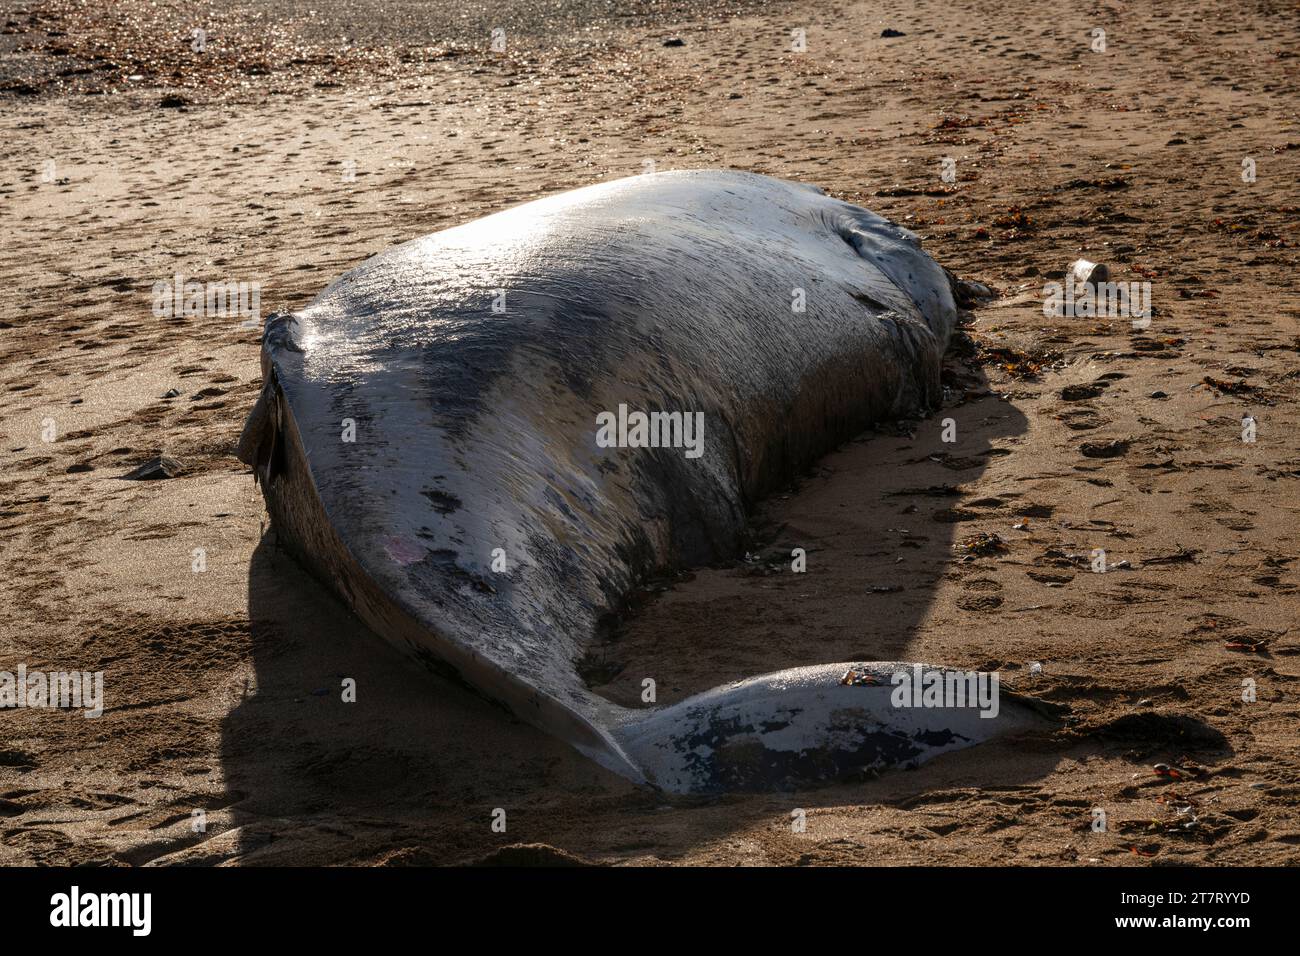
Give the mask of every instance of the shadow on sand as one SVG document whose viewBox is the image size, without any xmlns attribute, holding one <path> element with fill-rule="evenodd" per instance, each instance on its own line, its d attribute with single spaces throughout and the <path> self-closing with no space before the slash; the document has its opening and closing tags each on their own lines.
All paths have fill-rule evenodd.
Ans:
<svg viewBox="0 0 1300 956">
<path fill-rule="evenodd" d="M 788 813 L 788 808 L 905 802 L 945 783 L 940 765 L 958 768 L 966 786 L 1013 790 L 1052 771 L 1060 747 L 1019 747 L 1000 740 L 939 758 L 921 769 L 799 794 L 764 794 L 711 799 L 668 798 L 615 777 L 466 688 L 421 669 L 378 638 L 274 544 L 273 532 L 257 548 L 250 569 L 248 598 L 256 681 L 223 724 L 222 754 L 229 788 L 242 797 L 234 804 L 224 857 L 252 863 L 328 863 L 565 862 L 564 850 L 595 860 L 650 854 L 671 858 L 764 816 Z M 809 574 L 756 573 L 752 564 L 707 571 L 650 604 L 598 653 L 617 662 L 604 694 L 629 699 L 646 671 L 660 675 L 660 704 L 729 680 L 798 665 L 848 660 L 917 659 L 963 667 L 989 666 L 987 661 L 946 658 L 935 642 L 934 601 L 942 579 L 975 575 L 955 547 L 962 536 L 980 528 L 978 480 L 998 457 L 1014 453 L 1027 425 L 1015 407 L 990 395 L 979 371 L 954 365 L 946 376 L 972 399 L 922 422 L 912 436 L 870 432 L 824 459 L 794 495 L 769 502 L 760 515 L 774 553 L 788 555 L 791 545 L 808 548 Z M 956 419 L 958 442 L 942 443 L 939 430 L 944 417 Z M 507 833 L 492 831 L 495 809 L 506 810 Z M 550 845 L 524 854 L 501 848 L 518 843 Z M 347 680 L 355 680 L 356 702 L 342 701 Z"/>
</svg>

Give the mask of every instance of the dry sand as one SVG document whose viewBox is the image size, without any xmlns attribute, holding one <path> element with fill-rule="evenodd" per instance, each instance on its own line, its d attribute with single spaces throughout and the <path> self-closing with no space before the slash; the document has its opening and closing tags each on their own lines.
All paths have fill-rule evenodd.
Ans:
<svg viewBox="0 0 1300 956">
<path fill-rule="evenodd" d="M 1300 860 L 1297 545 L 1300 504 L 1300 298 L 1296 295 L 1300 64 L 1294 11 L 1281 3 L 1063 4 L 923 0 L 908 6 L 831 2 L 753 12 L 672 5 L 568 35 L 564 26 L 510 32 L 506 55 L 454 29 L 403 51 L 389 35 L 341 51 L 292 23 L 240 36 L 238 14 L 218 5 L 29 3 L 4 26 L 0 269 L 0 668 L 104 670 L 108 711 L 99 720 L 51 710 L 0 711 L 0 863 L 355 863 L 554 862 L 730 864 L 1280 864 Z M 946 411 L 911 428 L 883 428 L 844 447 L 756 518 L 754 559 L 681 577 L 647 601 L 587 662 L 612 698 L 628 701 L 651 675 L 666 702 L 727 680 L 806 662 L 902 658 L 1000 670 L 1008 685 L 1062 708 L 1055 733 L 953 753 L 917 770 L 805 793 L 673 800 L 631 786 L 469 692 L 410 665 L 364 629 L 264 536 L 262 499 L 231 450 L 259 387 L 258 336 L 228 317 L 155 318 L 149 288 L 170 277 L 261 282 L 263 311 L 302 306 L 334 277 L 387 246 L 558 190 L 639 172 L 648 159 L 659 168 L 736 167 L 815 183 L 911 226 L 943 265 L 1001 291 L 953 344 Z M 1080 254 L 1110 264 L 1118 281 L 1150 281 L 1157 315 L 1144 333 L 1124 319 L 1044 318 L 1042 284 Z M 135 483 L 121 476 L 160 451 L 185 463 L 179 478 Z M 210 60 L 188 53 L 188 27 L 221 20 Z M 983 531 L 1001 536 L 1005 551 L 971 556 L 962 543 Z M 795 545 L 809 550 L 809 572 L 796 577 L 776 559 Z M 1128 566 L 1090 574 L 1093 548 Z M 1258 420 L 1258 442 L 1240 440 L 1243 413 Z M 358 702 L 339 701 L 341 678 L 357 679 Z M 958 442 L 940 441 L 940 418 L 956 419 Z M 943 156 L 956 159 L 957 183 L 940 181 Z M 1092 807 L 1107 811 L 1107 833 L 1091 832 Z M 789 51 L 795 27 L 807 29 L 807 52 Z M 1154 774 L 1158 761 L 1184 768 L 1180 780 Z M 807 831 L 792 833 L 791 809 L 807 810 Z M 1106 53 L 1090 50 L 1092 28 L 1106 29 Z M 507 833 L 492 832 L 492 809 L 507 810 Z M 177 90 L 189 108 L 159 108 Z"/>
</svg>

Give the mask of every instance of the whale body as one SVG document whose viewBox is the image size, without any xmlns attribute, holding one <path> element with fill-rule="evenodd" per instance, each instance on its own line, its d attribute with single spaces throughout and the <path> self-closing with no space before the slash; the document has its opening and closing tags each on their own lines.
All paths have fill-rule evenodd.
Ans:
<svg viewBox="0 0 1300 956">
<path fill-rule="evenodd" d="M 678 793 L 797 787 L 891 766 L 906 766 L 1032 722 L 1027 710 L 1007 703 L 990 719 L 968 706 L 901 708 L 891 698 L 891 683 L 910 663 L 819 664 L 739 681 L 667 707 L 623 708 L 589 690 L 574 664 L 635 586 L 661 569 L 706 564 L 738 556 L 753 503 L 874 422 L 925 413 L 940 401 L 940 361 L 957 316 L 950 278 L 906 229 L 812 187 L 730 170 L 637 175 L 552 196 L 396 246 L 340 277 L 303 310 L 268 317 L 262 345 L 263 388 L 238 445 L 261 485 L 277 540 L 378 634 L 636 782 Z"/>
</svg>

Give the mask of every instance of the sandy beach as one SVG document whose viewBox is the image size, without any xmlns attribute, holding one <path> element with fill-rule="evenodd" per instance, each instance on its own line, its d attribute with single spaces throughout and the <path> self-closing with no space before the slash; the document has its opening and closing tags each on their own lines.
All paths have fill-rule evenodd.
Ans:
<svg viewBox="0 0 1300 956">
<path fill-rule="evenodd" d="M 397 3 L 384 17 L 366 4 L 31 1 L 0 15 L 0 271 L 0 669 L 103 671 L 105 711 L 0 710 L 0 864 L 1232 865 L 1300 863 L 1300 447 L 1300 256 L 1300 28 L 1285 3 L 1036 4 L 1026 0 L 808 3 Z M 562 190 L 645 171 L 731 167 L 814 184 L 908 226 L 942 265 L 999 293 L 971 315 L 948 351 L 943 412 L 918 424 L 879 427 L 844 446 L 756 514 L 750 555 L 649 584 L 629 617 L 583 662 L 600 694 L 631 705 L 650 674 L 663 704 L 740 677 L 829 660 L 920 660 L 991 671 L 1055 716 L 1050 732 L 947 754 L 920 768 L 803 792 L 675 798 L 630 784 L 461 686 L 418 668 L 371 634 L 274 543 L 260 492 L 233 449 L 261 386 L 258 329 L 237 316 L 157 315 L 155 284 L 184 280 L 258 283 L 261 314 L 303 307 L 333 279 L 389 246 Z M 1109 265 L 1114 280 L 1150 284 L 1152 321 L 1044 315 L 1044 288 L 1079 257 Z M 182 464 L 174 478 L 136 482 L 123 476 L 162 453 Z M 789 574 L 790 548 L 806 548 L 810 573 Z M 356 679 L 356 703 L 339 701 L 342 678 Z M 942 418 L 955 419 L 957 442 L 942 441 Z"/>
</svg>

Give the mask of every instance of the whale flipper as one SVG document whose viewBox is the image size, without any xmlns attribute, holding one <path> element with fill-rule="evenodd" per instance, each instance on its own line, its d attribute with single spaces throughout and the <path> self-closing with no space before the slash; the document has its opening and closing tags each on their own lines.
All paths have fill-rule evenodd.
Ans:
<svg viewBox="0 0 1300 956">
<path fill-rule="evenodd" d="M 720 687 L 630 721 L 614 734 L 624 751 L 652 783 L 670 792 L 703 793 L 791 790 L 839 780 L 860 778 L 891 767 L 912 768 L 939 754 L 982 742 L 998 734 L 1030 730 L 1045 723 L 1033 712 L 1002 698 L 994 676 L 898 662 L 829 664 L 795 668 Z M 988 707 L 973 699 L 958 706 L 925 707 L 910 690 L 914 678 L 934 677 L 941 682 L 949 674 L 967 690 L 973 677 L 984 685 Z M 901 690 L 895 676 L 907 679 Z"/>
</svg>

